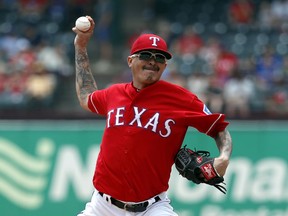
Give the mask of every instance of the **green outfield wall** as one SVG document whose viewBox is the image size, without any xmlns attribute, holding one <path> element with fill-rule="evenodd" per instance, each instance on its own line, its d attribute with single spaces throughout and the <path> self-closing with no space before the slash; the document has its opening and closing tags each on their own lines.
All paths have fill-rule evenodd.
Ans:
<svg viewBox="0 0 288 216">
<path fill-rule="evenodd" d="M 93 189 L 91 181 L 104 127 L 104 121 L 0 121 L 0 216 L 75 216 L 83 209 L 86 202 L 90 199 Z M 196 185 L 185 180 L 173 168 L 170 184 L 169 196 L 176 211 L 182 216 L 288 216 L 288 122 L 280 121 L 239 122 L 235 121 L 230 124 L 229 129 L 233 138 L 234 150 L 230 165 L 225 178 L 227 184 L 228 194 L 224 195 L 212 186 L 202 185 Z M 203 149 L 211 151 L 213 156 L 217 156 L 217 148 L 212 139 L 191 129 L 185 139 L 185 144 L 192 148 Z M 155 150 L 160 150 L 155 145 Z"/>
</svg>

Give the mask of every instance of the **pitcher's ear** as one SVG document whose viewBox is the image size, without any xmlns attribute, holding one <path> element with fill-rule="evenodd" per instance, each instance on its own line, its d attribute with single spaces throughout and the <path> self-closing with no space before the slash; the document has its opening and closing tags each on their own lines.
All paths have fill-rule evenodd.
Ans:
<svg viewBox="0 0 288 216">
<path fill-rule="evenodd" d="M 132 62 L 133 58 L 130 56 L 128 56 L 127 59 L 127 63 L 130 69 L 131 65 L 132 67 Z"/>
</svg>

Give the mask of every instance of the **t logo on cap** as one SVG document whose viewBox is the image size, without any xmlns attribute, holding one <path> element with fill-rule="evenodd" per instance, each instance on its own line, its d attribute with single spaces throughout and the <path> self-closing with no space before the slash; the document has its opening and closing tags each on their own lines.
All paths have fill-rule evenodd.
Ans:
<svg viewBox="0 0 288 216">
<path fill-rule="evenodd" d="M 141 34 L 134 42 L 132 45 L 130 52 L 131 55 L 145 50 L 148 51 L 155 50 L 160 53 L 164 55 L 166 58 L 167 59 L 171 59 L 172 57 L 171 53 L 168 50 L 167 45 L 164 39 L 157 35 L 153 34 Z"/>
<path fill-rule="evenodd" d="M 153 40 L 152 46 L 157 46 L 156 42 L 161 40 L 157 37 L 149 37 L 150 40 Z"/>
</svg>

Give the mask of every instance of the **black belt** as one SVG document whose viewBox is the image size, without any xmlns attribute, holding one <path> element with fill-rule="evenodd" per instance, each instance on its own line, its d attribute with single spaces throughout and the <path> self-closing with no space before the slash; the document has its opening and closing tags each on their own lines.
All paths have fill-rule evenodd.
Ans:
<svg viewBox="0 0 288 216">
<path fill-rule="evenodd" d="M 141 203 L 133 204 L 124 203 L 112 197 L 110 197 L 110 199 L 111 203 L 119 208 L 126 210 L 130 212 L 142 212 L 146 210 L 149 204 L 149 202 L 147 201 Z M 155 196 L 157 197 L 154 197 L 155 201 L 154 203 L 159 202 L 157 201 L 161 200 L 159 196 Z M 104 193 L 100 192 L 99 193 L 103 198 Z"/>
</svg>

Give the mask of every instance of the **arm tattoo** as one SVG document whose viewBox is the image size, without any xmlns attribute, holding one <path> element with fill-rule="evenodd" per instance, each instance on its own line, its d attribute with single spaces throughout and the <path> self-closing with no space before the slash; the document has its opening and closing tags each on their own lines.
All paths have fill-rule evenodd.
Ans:
<svg viewBox="0 0 288 216">
<path fill-rule="evenodd" d="M 88 55 L 86 49 L 76 49 L 75 51 L 75 55 L 76 75 L 76 89 L 78 98 L 81 104 L 87 102 L 85 101 L 88 95 L 94 91 L 97 90 L 97 86 L 95 81 L 91 72 L 91 68 L 90 68 Z"/>
<path fill-rule="evenodd" d="M 226 155 L 224 156 L 230 158 L 232 151 L 232 139 L 230 133 L 226 130 L 223 131 L 218 133 L 218 134 L 215 139 L 216 143 L 221 155 Z"/>
</svg>

